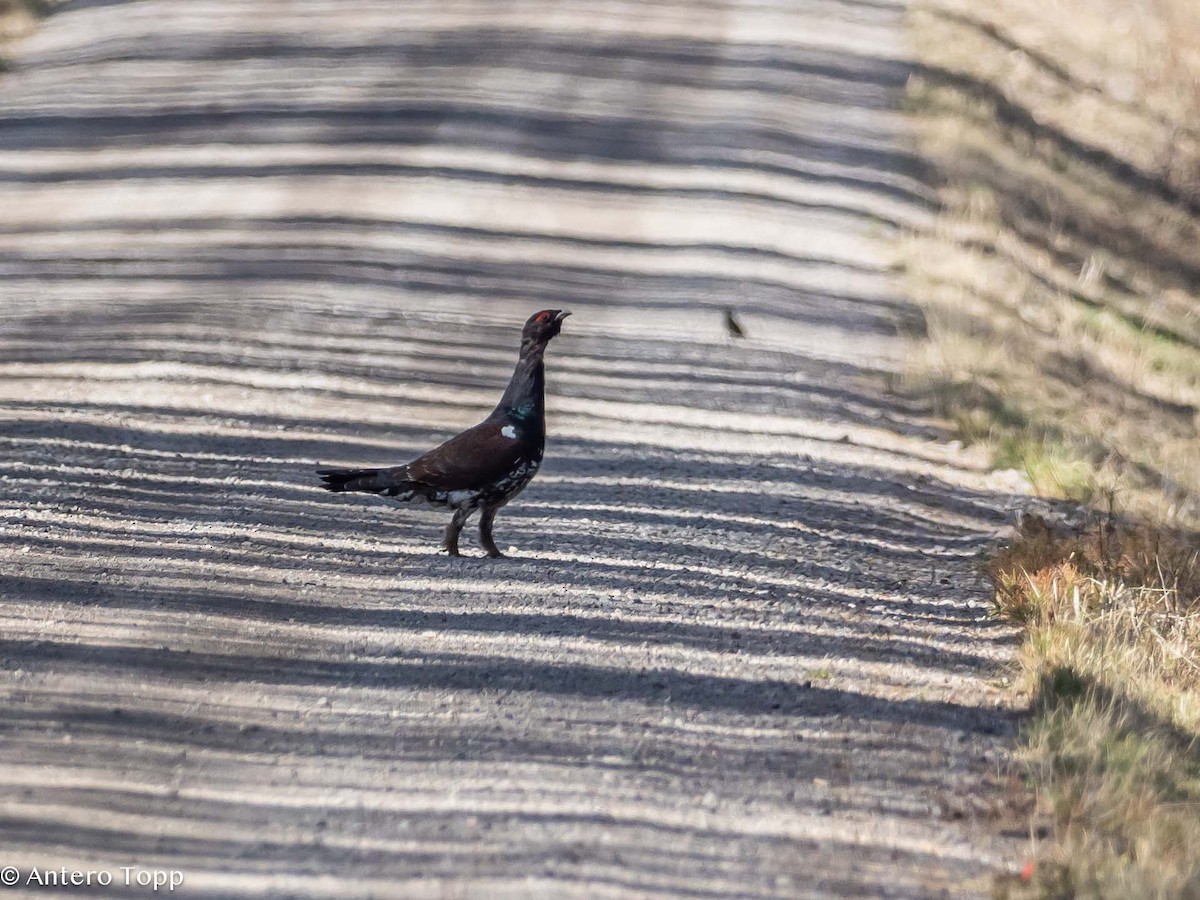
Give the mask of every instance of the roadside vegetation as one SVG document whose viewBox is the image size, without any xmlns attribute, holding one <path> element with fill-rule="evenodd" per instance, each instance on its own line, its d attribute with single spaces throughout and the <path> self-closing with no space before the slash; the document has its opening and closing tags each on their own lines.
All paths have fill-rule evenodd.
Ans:
<svg viewBox="0 0 1200 900">
<path fill-rule="evenodd" d="M 907 93 L 922 152 L 939 186 L 942 207 L 933 229 L 909 238 L 904 259 L 909 287 L 926 312 L 931 340 L 923 344 L 914 384 L 966 440 L 986 446 L 996 467 L 1020 469 L 1047 503 L 1045 516 L 1026 515 L 1012 542 L 989 563 L 1000 613 L 1026 626 L 1021 686 L 1031 694 L 1032 712 L 1020 745 L 1021 774 L 1032 791 L 1031 866 L 997 881 L 998 896 L 1200 897 L 1200 368 L 1200 4 L 1192 0 L 1004 0 L 984 5 L 967 0 L 920 0 L 910 16 L 921 66 Z"/>
</svg>

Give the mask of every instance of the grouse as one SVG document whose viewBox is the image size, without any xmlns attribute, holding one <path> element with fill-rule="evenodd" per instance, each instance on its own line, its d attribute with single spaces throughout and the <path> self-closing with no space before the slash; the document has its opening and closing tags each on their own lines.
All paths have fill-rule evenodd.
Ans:
<svg viewBox="0 0 1200 900">
<path fill-rule="evenodd" d="M 543 355 L 548 342 L 560 332 L 567 310 L 546 310 L 535 313 L 525 324 L 517 364 L 500 402 L 486 419 L 408 464 L 387 468 L 317 470 L 326 489 L 332 492 L 361 492 L 377 494 L 401 503 L 418 501 L 455 510 L 444 535 L 443 547 L 450 556 L 459 556 L 458 539 L 463 526 L 476 510 L 481 510 L 479 525 L 480 544 L 490 558 L 502 557 L 491 533 L 496 512 L 521 492 L 533 478 L 542 462 L 545 435 Z"/>
</svg>

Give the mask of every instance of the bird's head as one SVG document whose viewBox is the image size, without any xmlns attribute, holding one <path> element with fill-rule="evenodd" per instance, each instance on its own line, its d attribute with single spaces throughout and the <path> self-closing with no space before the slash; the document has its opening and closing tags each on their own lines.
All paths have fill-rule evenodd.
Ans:
<svg viewBox="0 0 1200 900">
<path fill-rule="evenodd" d="M 522 340 L 522 346 L 543 346 L 560 332 L 563 320 L 572 313 L 565 310 L 552 310 L 539 311 L 532 315 L 527 322 L 524 328 Z"/>
</svg>

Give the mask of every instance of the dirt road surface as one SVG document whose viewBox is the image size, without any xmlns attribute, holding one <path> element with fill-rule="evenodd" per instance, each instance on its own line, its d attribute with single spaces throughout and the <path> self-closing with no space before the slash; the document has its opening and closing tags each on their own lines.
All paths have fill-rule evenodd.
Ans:
<svg viewBox="0 0 1200 900">
<path fill-rule="evenodd" d="M 182 871 L 181 897 L 961 897 L 987 891 L 989 872 L 1013 862 L 987 818 L 1014 723 L 1000 681 L 1013 636 L 990 618 L 977 558 L 1013 511 L 1012 485 L 986 473 L 887 388 L 903 364 L 897 329 L 915 318 L 897 288 L 888 240 L 929 217 L 931 193 L 905 147 L 898 101 L 907 73 L 900 3 L 886 0 L 603 1 L 73 0 L 14 47 L 0 92 L 0 864 L 115 872 L 114 886 L 83 894 L 146 896 L 118 867 Z M 497 523 L 509 560 L 449 559 L 434 552 L 446 515 L 317 491 L 314 465 L 400 463 L 486 414 L 508 378 L 522 321 L 543 306 L 575 311 L 549 352 L 550 436 L 543 473 Z M 726 335 L 725 308 L 737 308 L 748 338 Z M 55 896 L 24 881 L 10 895 Z"/>
</svg>

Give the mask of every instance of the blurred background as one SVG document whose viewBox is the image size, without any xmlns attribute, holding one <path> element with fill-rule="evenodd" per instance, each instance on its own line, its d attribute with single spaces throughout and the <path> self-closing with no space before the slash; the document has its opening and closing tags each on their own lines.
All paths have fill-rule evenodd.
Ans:
<svg viewBox="0 0 1200 900">
<path fill-rule="evenodd" d="M 553 3 L 364 4 L 349 11 L 320 1 L 261 4 L 131 2 L 54 6 L 56 27 L 37 30 L 22 43 L 21 65 L 7 77 L 3 147 L 10 176 L 3 200 L 16 235 L 8 274 L 10 302 L 47 304 L 98 287 L 83 269 L 125 286 L 95 305 L 130 319 L 153 297 L 153 315 L 189 318 L 239 314 L 251 300 L 259 320 L 310 304 L 363 317 L 376 310 L 495 322 L 544 306 L 578 306 L 582 320 L 614 333 L 723 339 L 725 309 L 735 308 L 764 344 L 838 355 L 848 333 L 892 332 L 905 313 L 886 294 L 866 220 L 879 229 L 918 221 L 932 199 L 894 143 L 898 103 L 908 72 L 893 28 L 902 9 L 841 3 L 727 9 L 719 4 L 615 5 L 598 10 Z M 836 40 L 820 37 L 836 23 Z"/>
</svg>

